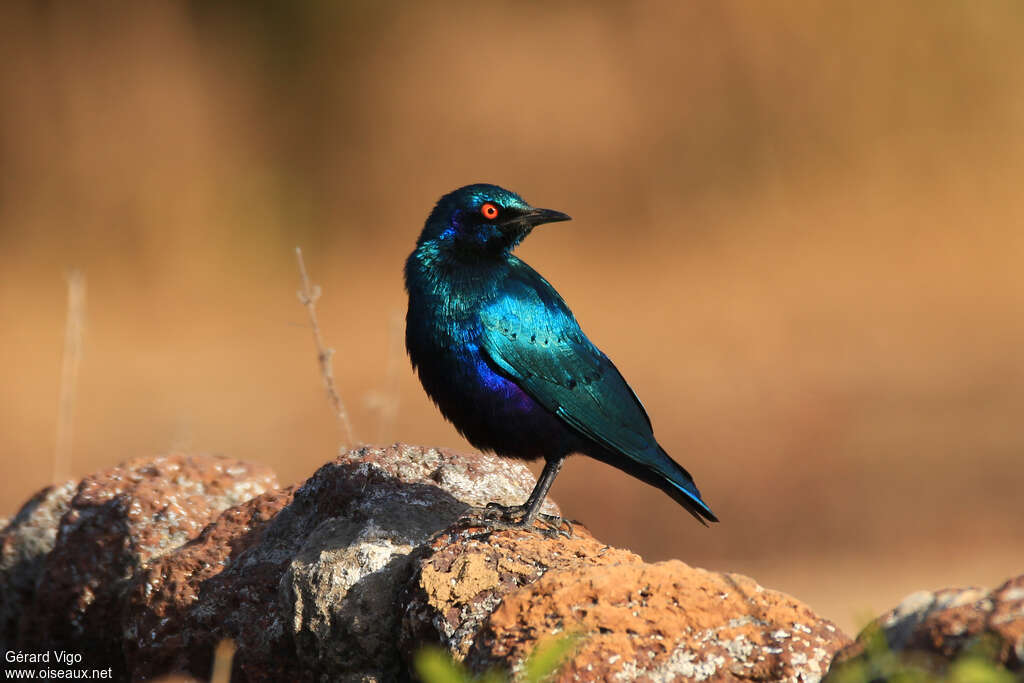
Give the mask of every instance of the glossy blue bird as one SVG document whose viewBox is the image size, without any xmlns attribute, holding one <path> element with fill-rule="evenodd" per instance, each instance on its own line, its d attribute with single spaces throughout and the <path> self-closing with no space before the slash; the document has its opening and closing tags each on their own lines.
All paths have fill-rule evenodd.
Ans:
<svg viewBox="0 0 1024 683">
<path fill-rule="evenodd" d="M 699 521 L 719 521 L 702 498 L 690 474 L 670 457 L 658 443 L 644 407 L 611 361 L 588 339 L 560 294 L 539 274 L 511 252 L 538 225 L 571 219 L 559 211 L 533 208 L 514 192 L 490 184 L 473 184 L 443 195 L 429 216 L 405 267 L 405 282 L 409 297 L 406 333 L 407 351 L 426 391 L 444 415 L 473 446 L 505 457 L 547 461 L 536 486 L 524 505 L 507 507 L 491 504 L 490 525 L 533 528 L 546 495 L 567 456 L 578 452 L 606 463 L 666 492 Z M 549 528 L 560 529 L 563 520 L 549 519 Z"/>
</svg>

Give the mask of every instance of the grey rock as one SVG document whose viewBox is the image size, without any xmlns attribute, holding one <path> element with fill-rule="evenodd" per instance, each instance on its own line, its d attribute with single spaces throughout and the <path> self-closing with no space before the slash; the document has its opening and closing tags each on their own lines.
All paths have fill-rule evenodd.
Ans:
<svg viewBox="0 0 1024 683">
<path fill-rule="evenodd" d="M 295 554 L 282 578 L 281 610 L 290 610 L 290 623 L 299 662 L 327 679 L 339 676 L 390 677 L 397 674 L 396 637 L 400 622 L 399 594 L 411 575 L 410 552 L 456 521 L 469 505 L 482 505 L 493 500 L 505 504 L 522 504 L 535 483 L 528 469 L 517 463 L 479 454 L 455 454 L 440 450 L 397 445 L 386 449 L 361 449 L 350 462 L 357 463 L 349 476 L 362 483 L 360 496 L 349 499 L 343 515 L 319 520 Z M 309 495 L 314 496 L 328 484 L 319 472 L 309 483 Z M 305 493 L 300 488 L 294 506 Z"/>
<path fill-rule="evenodd" d="M 76 482 L 69 481 L 57 486 L 49 486 L 38 492 L 23 505 L 14 518 L 6 522 L 0 531 L 0 650 L 7 651 L 15 647 L 19 621 L 26 607 L 33 602 L 37 582 L 47 555 L 54 547 L 60 520 L 67 510 L 76 487 Z"/>
<path fill-rule="evenodd" d="M 932 592 L 922 591 L 910 595 L 863 630 L 854 643 L 836 655 L 829 671 L 829 680 L 841 680 L 848 670 L 865 668 L 869 670 L 886 665 L 872 659 L 869 644 L 878 631 L 885 637 L 887 650 L 896 655 L 895 662 L 902 662 L 941 676 L 946 674 L 951 663 L 968 651 L 986 656 L 993 663 L 1018 676 L 1024 675 L 1024 575 L 1019 575 L 990 591 L 973 587 L 944 589 Z M 887 673 L 875 671 L 881 679 Z"/>
<path fill-rule="evenodd" d="M 245 680 L 391 680 L 401 675 L 403 664 L 395 648 L 402 612 L 398 597 L 412 574 L 411 552 L 457 520 L 468 507 L 492 501 L 516 505 L 526 500 L 536 481 L 524 465 L 481 454 L 456 454 L 448 451 L 397 444 L 386 448 L 363 448 L 344 455 L 322 467 L 294 493 L 294 497 L 262 525 L 257 538 L 247 536 L 244 550 L 231 556 L 206 553 L 202 557 L 218 557 L 223 568 L 212 575 L 208 569 L 190 574 L 172 569 L 180 555 L 183 567 L 194 565 L 200 539 L 161 560 L 161 576 L 173 576 L 196 583 L 179 589 L 189 599 L 184 609 L 174 608 L 180 638 L 145 643 L 145 660 L 177 662 L 195 676 L 208 676 L 211 646 L 223 637 L 236 641 L 235 675 Z M 133 611 L 133 631 L 143 635 L 142 624 L 160 622 L 156 605 L 149 611 L 143 598 Z M 203 536 L 246 534 L 250 526 L 229 524 L 223 515 Z M 169 648 L 187 649 L 191 652 L 159 652 L 163 642 Z M 135 595 L 147 596 L 146 586 L 136 586 Z M 557 514 L 557 508 L 549 504 L 546 510 Z"/>
</svg>

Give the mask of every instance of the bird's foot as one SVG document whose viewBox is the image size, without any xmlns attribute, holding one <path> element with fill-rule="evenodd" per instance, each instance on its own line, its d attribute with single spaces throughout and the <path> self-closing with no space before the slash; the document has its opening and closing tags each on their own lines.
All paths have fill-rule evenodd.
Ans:
<svg viewBox="0 0 1024 683">
<path fill-rule="evenodd" d="M 515 508 L 502 506 L 495 503 L 490 503 L 484 507 L 468 507 L 460 517 L 460 521 L 473 522 L 477 522 L 483 525 L 489 525 L 492 523 L 507 522 L 513 520 L 517 517 Z"/>
<path fill-rule="evenodd" d="M 544 527 L 539 531 L 549 538 L 556 538 L 560 536 L 570 540 L 574 535 L 574 527 L 571 521 L 560 516 L 544 514 L 537 514 L 537 520 Z"/>
<path fill-rule="evenodd" d="M 527 508 L 526 504 L 520 505 L 507 506 L 496 502 L 488 502 L 484 509 L 501 514 L 503 517 L 508 518 L 520 517 L 526 514 Z"/>
<path fill-rule="evenodd" d="M 526 506 L 522 505 L 514 506 L 506 506 L 492 502 L 483 507 L 470 507 L 459 520 L 486 527 L 493 530 L 499 529 L 506 530 L 523 530 L 541 534 L 549 538 L 563 537 L 567 539 L 573 537 L 574 529 L 572 523 L 568 520 L 556 515 L 538 514 L 531 520 L 526 519 Z"/>
</svg>

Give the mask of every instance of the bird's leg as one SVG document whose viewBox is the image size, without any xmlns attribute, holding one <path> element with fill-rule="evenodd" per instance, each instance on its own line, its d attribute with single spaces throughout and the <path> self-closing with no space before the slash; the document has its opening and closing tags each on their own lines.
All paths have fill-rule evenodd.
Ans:
<svg viewBox="0 0 1024 683">
<path fill-rule="evenodd" d="M 485 508 L 474 508 L 467 512 L 477 516 L 489 526 L 507 528 L 532 529 L 534 520 L 539 518 L 543 522 L 545 535 L 571 537 L 573 531 L 572 524 L 558 516 L 544 514 L 539 512 L 550 488 L 562 466 L 565 456 L 548 460 L 531 494 L 523 505 L 507 506 L 492 502 L 487 504 Z M 568 526 L 568 531 L 563 530 L 563 526 Z"/>
<path fill-rule="evenodd" d="M 535 518 L 537 517 L 549 490 L 558 474 L 564 461 L 565 455 L 546 461 L 545 466 L 534 488 L 523 507 L 524 513 L 520 523 L 524 527 L 531 527 Z M 544 515 L 546 519 L 552 516 Z"/>
</svg>

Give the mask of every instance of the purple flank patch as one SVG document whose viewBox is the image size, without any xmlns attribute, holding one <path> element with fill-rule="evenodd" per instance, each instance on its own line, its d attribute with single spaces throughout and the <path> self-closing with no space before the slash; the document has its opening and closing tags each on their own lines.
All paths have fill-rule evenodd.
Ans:
<svg viewBox="0 0 1024 683">
<path fill-rule="evenodd" d="M 479 381 L 482 396 L 494 400 L 494 396 L 500 396 L 500 400 L 506 405 L 507 413 L 529 413 L 536 409 L 536 402 L 515 383 L 496 373 L 483 357 L 476 345 L 471 345 L 466 348 L 472 351 L 474 360 L 475 373 Z"/>
</svg>

